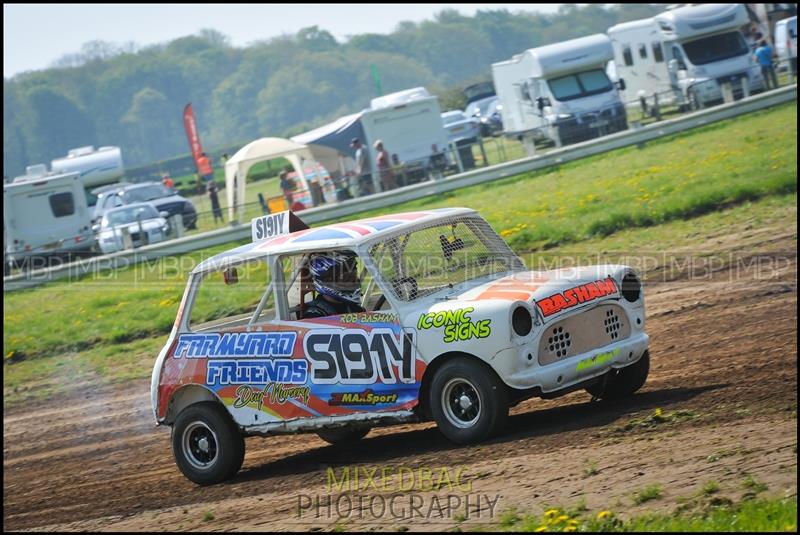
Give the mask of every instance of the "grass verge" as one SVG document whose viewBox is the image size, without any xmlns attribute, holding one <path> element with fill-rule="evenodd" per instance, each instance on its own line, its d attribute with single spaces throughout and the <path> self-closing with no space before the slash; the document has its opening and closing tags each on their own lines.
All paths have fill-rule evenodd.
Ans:
<svg viewBox="0 0 800 535">
<path fill-rule="evenodd" d="M 497 529 L 504 531 L 535 532 L 555 532 L 586 531 L 599 532 L 749 532 L 782 531 L 793 532 L 797 530 L 797 501 L 795 497 L 790 499 L 770 499 L 750 500 L 735 504 L 717 507 L 711 507 L 701 512 L 666 514 L 644 514 L 624 521 L 610 511 L 603 511 L 589 516 L 559 508 L 550 509 L 542 515 L 519 515 L 514 511 L 504 514 Z"/>
</svg>

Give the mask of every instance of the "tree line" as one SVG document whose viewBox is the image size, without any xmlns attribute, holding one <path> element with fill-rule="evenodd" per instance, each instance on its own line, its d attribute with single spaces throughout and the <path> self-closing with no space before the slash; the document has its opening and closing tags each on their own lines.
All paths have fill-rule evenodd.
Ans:
<svg viewBox="0 0 800 535">
<path fill-rule="evenodd" d="M 211 29 L 154 46 L 138 47 L 134 42 L 117 45 L 100 41 L 88 42 L 79 52 L 66 55 L 45 70 L 22 73 L 4 81 L 4 175 L 22 175 L 27 164 L 48 163 L 76 146 L 120 145 L 127 166 L 135 166 L 187 153 L 189 149 L 183 130 L 182 113 L 185 104 L 192 101 L 203 145 L 208 148 L 248 142 L 262 136 L 285 137 L 312 129 L 338 117 L 366 108 L 377 93 L 372 70 L 377 71 L 384 94 L 422 85 L 441 98 L 443 110 L 463 108 L 462 86 L 491 78 L 491 64 L 530 48 L 600 32 L 617 23 L 652 16 L 664 8 L 653 4 L 562 6 L 555 14 L 544 14 L 488 10 L 469 17 L 449 8 L 420 23 L 401 21 L 391 34 L 364 33 L 340 42 L 326 30 L 315 25 L 293 34 L 263 40 L 243 48 L 231 47 L 228 37 Z"/>
</svg>

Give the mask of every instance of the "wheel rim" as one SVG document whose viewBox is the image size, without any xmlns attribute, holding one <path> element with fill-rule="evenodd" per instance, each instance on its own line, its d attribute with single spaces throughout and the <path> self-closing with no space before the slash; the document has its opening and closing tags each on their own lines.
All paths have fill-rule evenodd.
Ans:
<svg viewBox="0 0 800 535">
<path fill-rule="evenodd" d="M 218 452 L 218 443 L 216 434 L 203 422 L 199 421 L 195 421 L 188 425 L 183 432 L 182 441 L 182 445 L 184 454 L 189 463 L 195 468 L 201 470 L 206 470 L 210 468 L 216 460 Z"/>
<path fill-rule="evenodd" d="M 442 391 L 441 402 L 445 416 L 449 423 L 459 428 L 469 428 L 475 425 L 481 415 L 482 407 L 481 399 L 478 391 L 472 383 L 462 378 L 454 378 L 447 382 Z"/>
</svg>

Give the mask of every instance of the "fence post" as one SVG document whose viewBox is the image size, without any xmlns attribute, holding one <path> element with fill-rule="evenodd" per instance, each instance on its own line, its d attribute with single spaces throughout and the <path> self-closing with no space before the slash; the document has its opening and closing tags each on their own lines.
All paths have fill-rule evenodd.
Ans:
<svg viewBox="0 0 800 535">
<path fill-rule="evenodd" d="M 122 239 L 123 249 L 127 250 L 129 249 L 133 249 L 133 245 L 132 241 L 128 227 L 122 227 L 120 230 Z"/>
<path fill-rule="evenodd" d="M 657 92 L 654 95 L 654 113 L 656 120 L 657 121 L 661 121 L 662 119 L 659 101 L 659 97 Z"/>
<path fill-rule="evenodd" d="M 723 97 L 724 103 L 729 103 L 734 101 L 733 94 L 732 84 L 728 81 L 724 81 L 720 86 Z"/>
<path fill-rule="evenodd" d="M 141 217 L 138 217 L 137 220 L 138 224 L 138 228 L 140 240 L 140 246 L 146 245 L 149 244 L 149 240 L 147 235 L 144 231 L 142 226 Z"/>
<path fill-rule="evenodd" d="M 170 229 L 175 233 L 175 238 L 179 238 L 184 236 L 185 232 L 183 222 L 183 218 L 181 214 L 175 214 L 169 218 L 170 220 Z"/>
<path fill-rule="evenodd" d="M 463 164 L 461 160 L 459 152 L 454 142 L 450 142 L 450 148 L 453 154 L 456 161 L 459 172 L 459 173 L 463 173 L 464 171 Z"/>
<path fill-rule="evenodd" d="M 486 167 L 489 165 L 484 145 L 482 136 L 478 136 L 478 141 L 481 153 L 484 163 L 484 167 Z"/>
<path fill-rule="evenodd" d="M 527 156 L 531 157 L 536 155 L 535 143 L 531 135 L 522 135 L 522 142 Z"/>
</svg>

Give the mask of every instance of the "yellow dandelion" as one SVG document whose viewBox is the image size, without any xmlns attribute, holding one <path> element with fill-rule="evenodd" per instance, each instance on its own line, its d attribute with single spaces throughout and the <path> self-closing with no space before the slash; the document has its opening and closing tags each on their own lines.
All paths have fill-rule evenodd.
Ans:
<svg viewBox="0 0 800 535">
<path fill-rule="evenodd" d="M 533 531 L 538 532 L 542 532 L 546 530 L 547 528 L 547 526 L 539 526 Z"/>
<path fill-rule="evenodd" d="M 577 531 L 577 528 L 574 526 L 567 526 L 562 530 L 565 532 L 572 532 Z"/>
<path fill-rule="evenodd" d="M 658 417 L 662 417 L 662 409 L 660 408 L 656 408 L 655 411 L 655 416 Z"/>
<path fill-rule="evenodd" d="M 612 516 L 612 513 L 611 512 L 606 510 L 607 511 L 602 511 L 598 513 L 597 517 L 599 520 L 603 520 Z"/>
<path fill-rule="evenodd" d="M 556 520 L 559 522 L 563 522 L 569 520 L 569 516 L 565 515 L 560 515 Z"/>
<path fill-rule="evenodd" d="M 571 519 L 568 523 L 568 525 L 572 526 L 576 526 L 578 525 L 578 521 L 574 519 Z"/>
<path fill-rule="evenodd" d="M 545 518 L 552 518 L 556 516 L 557 515 L 559 511 L 555 509 L 550 509 L 544 513 Z"/>
</svg>

